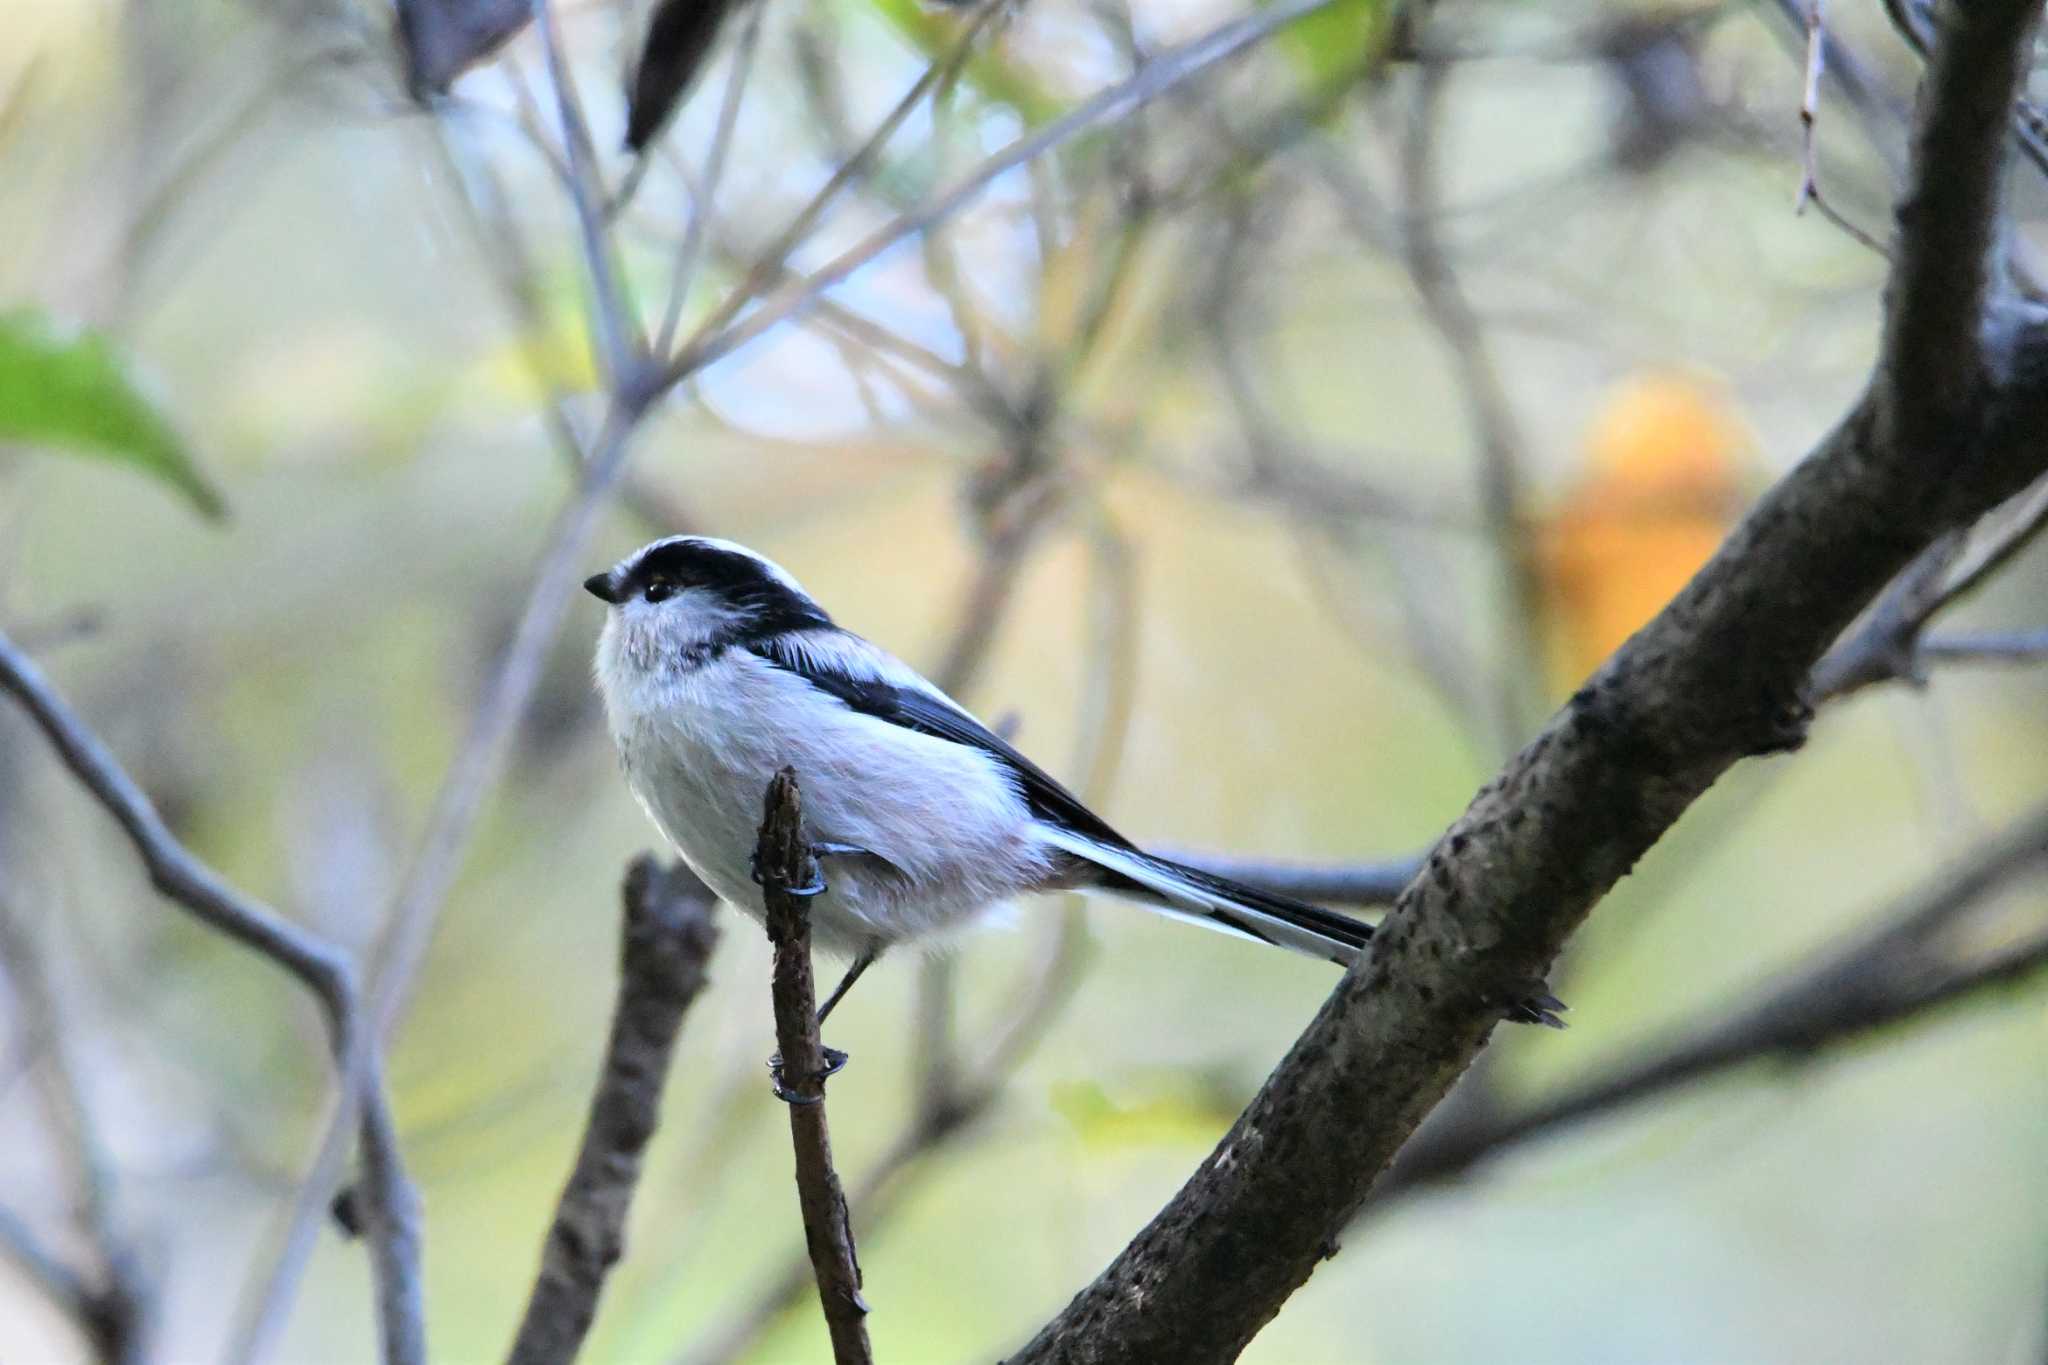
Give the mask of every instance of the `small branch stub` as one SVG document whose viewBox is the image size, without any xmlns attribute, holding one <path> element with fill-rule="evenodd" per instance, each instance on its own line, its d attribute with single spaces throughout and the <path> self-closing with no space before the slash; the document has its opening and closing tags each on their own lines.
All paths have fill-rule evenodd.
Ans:
<svg viewBox="0 0 2048 1365">
<path fill-rule="evenodd" d="M 819 885 L 819 870 L 804 832 L 795 770 L 785 767 L 768 786 L 756 855 L 756 872 L 762 887 L 767 932 L 774 952 L 772 992 L 778 1048 L 778 1091 L 788 1102 L 799 1199 L 808 1249 L 837 1365 L 868 1365 L 873 1360 L 865 1323 L 867 1310 L 847 1203 L 833 1163 L 824 1100 L 824 1082 L 830 1073 L 817 1022 L 806 892 Z"/>
</svg>

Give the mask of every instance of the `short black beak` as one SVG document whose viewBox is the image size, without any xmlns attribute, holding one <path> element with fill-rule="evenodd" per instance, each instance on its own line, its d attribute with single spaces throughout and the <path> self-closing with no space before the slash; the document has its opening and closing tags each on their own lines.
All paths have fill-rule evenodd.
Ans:
<svg viewBox="0 0 2048 1365">
<path fill-rule="evenodd" d="M 619 600 L 613 588 L 611 576 L 608 572 L 594 575 L 584 581 L 583 586 L 585 590 L 605 603 L 615 605 Z"/>
</svg>

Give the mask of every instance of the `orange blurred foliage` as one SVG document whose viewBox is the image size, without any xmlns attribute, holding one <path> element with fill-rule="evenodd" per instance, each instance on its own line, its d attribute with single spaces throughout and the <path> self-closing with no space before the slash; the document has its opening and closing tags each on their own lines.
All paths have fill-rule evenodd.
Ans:
<svg viewBox="0 0 2048 1365">
<path fill-rule="evenodd" d="M 1532 545 L 1548 613 L 1552 682 L 1560 693 L 1574 686 L 1673 596 L 1716 548 L 1745 501 L 1742 473 L 1755 447 L 1728 394 L 1710 380 L 1687 374 L 1660 373 L 1632 376 L 1605 400 L 1586 435 L 1586 470 L 1560 504 L 1540 522 Z"/>
</svg>

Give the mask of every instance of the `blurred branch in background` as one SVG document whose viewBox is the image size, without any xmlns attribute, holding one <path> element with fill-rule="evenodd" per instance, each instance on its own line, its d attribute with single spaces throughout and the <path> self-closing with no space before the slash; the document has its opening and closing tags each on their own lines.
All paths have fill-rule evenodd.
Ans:
<svg viewBox="0 0 2048 1365">
<path fill-rule="evenodd" d="M 1872 927 L 1821 953 L 1750 998 L 1711 1013 L 1700 1023 L 1620 1059 L 1550 1098 L 1460 1127 L 1429 1126 L 1404 1148 L 1388 1174 L 1375 1186 L 1368 1209 L 1378 1210 L 1400 1196 L 1459 1176 L 1503 1151 L 1739 1067 L 1770 1060 L 1799 1065 L 1830 1049 L 1860 1041 L 1876 1030 L 1918 1020 L 1949 1004 L 2048 969 L 2048 922 L 2029 932 L 1993 933 L 1998 945 L 1971 953 L 1956 924 L 1988 901 L 2040 873 L 2048 858 L 2048 807 L 2043 807 L 1943 871 L 1895 907 L 1863 917 Z"/>
<path fill-rule="evenodd" d="M 840 165 L 768 246 L 722 303 L 698 327 L 698 339 L 708 339 L 729 328 L 750 303 L 757 301 L 779 280 L 788 280 L 779 290 L 783 297 L 805 300 L 777 317 L 792 316 L 809 302 L 808 297 L 839 281 L 880 252 L 874 249 L 837 277 L 822 282 L 800 275 L 791 280 L 788 262 L 792 253 L 815 234 L 826 212 L 849 184 L 862 181 L 905 121 L 955 73 L 986 26 L 1006 8 L 1004 0 L 981 0 L 949 55 L 931 64 L 869 135 Z M 873 238 L 885 247 L 906 236 L 943 223 L 951 212 L 951 207 L 910 228 L 899 227 L 902 218 L 916 211 L 907 208 L 896 223 L 883 227 Z M 969 180 L 971 194 L 987 183 Z"/>
<path fill-rule="evenodd" d="M 62 1174 L 61 1188 L 89 1265 L 75 1269 L 37 1236 L 23 1215 L 0 1208 L 0 1248 L 79 1327 L 99 1360 L 114 1365 L 138 1365 L 149 1358 L 156 1291 L 114 1208 L 114 1175 L 71 1052 L 78 1039 L 63 1019 L 59 996 L 17 907 L 0 892 L 0 978 L 10 985 L 25 1062 L 37 1080 L 52 1150 Z"/>
<path fill-rule="evenodd" d="M 1478 458 L 1480 505 L 1498 557 L 1502 588 L 1497 631 L 1502 655 L 1495 663 L 1495 729 L 1498 753 L 1511 753 L 1539 712 L 1546 654 L 1541 632 L 1544 604 L 1523 490 L 1528 450 L 1483 329 L 1441 236 L 1440 143 L 1448 68 L 1425 56 L 1419 63 L 1400 153 L 1402 196 L 1399 217 L 1400 252 L 1424 311 L 1449 353 Z M 1341 208 L 1363 240 L 1372 241 L 1372 222 L 1364 211 L 1348 168 L 1331 156 L 1317 159 Z M 1429 10 L 1425 4 L 1412 12 L 1419 31 Z"/>
<path fill-rule="evenodd" d="M 0 1257 L 13 1264 L 23 1277 L 75 1323 L 99 1360 L 113 1362 L 139 1360 L 140 1339 L 134 1330 L 137 1305 L 118 1297 L 123 1287 L 91 1280 L 57 1254 L 16 1214 L 0 1207 Z"/>
<path fill-rule="evenodd" d="M 105 613 L 96 607 L 82 606 L 38 620 L 26 622 L 7 628 L 17 648 L 27 655 L 44 654 L 54 649 L 93 638 L 105 628 Z"/>
<path fill-rule="evenodd" d="M 381 1352 L 388 1365 L 423 1365 L 426 1358 L 419 1199 L 406 1174 L 386 1096 L 376 1028 L 357 989 L 354 968 L 335 947 L 232 888 L 171 835 L 142 791 L 56 694 L 38 670 L 4 635 L 0 635 L 0 685 L 26 709 L 76 778 L 120 825 L 146 867 L 152 886 L 203 923 L 277 963 L 305 985 L 323 1008 L 342 1092 L 359 1118 L 364 1230 L 375 1272 Z"/>
<path fill-rule="evenodd" d="M 1201 315 L 1218 374 L 1243 440 L 1246 472 L 1234 491 L 1274 502 L 1293 524 L 1305 575 L 1337 626 L 1356 639 L 1369 658 L 1382 650 L 1384 630 L 1369 615 L 1361 592 L 1336 572 L 1358 549 L 1358 523 L 1370 522 L 1383 533 L 1409 528 L 1479 530 L 1418 507 L 1413 499 L 1330 473 L 1325 462 L 1303 448 L 1265 398 L 1253 373 L 1244 338 L 1260 323 L 1250 286 L 1260 278 L 1252 253 L 1260 227 L 1249 210 L 1231 214 L 1202 299 Z M 1442 619 L 1441 605 L 1422 590 L 1419 554 L 1384 534 L 1377 538 L 1384 546 L 1405 628 L 1404 637 L 1416 666 L 1452 712 L 1471 717 L 1477 729 L 1499 718 L 1487 695 L 1483 670 L 1464 634 Z"/>
<path fill-rule="evenodd" d="M 693 208 L 680 242 L 660 327 L 653 343 L 653 354 L 666 354 L 674 341 L 688 294 L 697 277 L 724 178 L 739 113 L 755 63 L 764 6 L 756 4 L 750 8 L 733 57 L 702 181 L 688 185 Z M 716 6 L 690 4 L 687 0 L 673 0 L 656 13 L 656 29 L 670 12 L 689 10 L 711 14 L 715 32 Z M 629 131 L 629 144 L 637 151 L 645 145 Z M 642 111 L 634 108 L 636 121 Z M 643 60 L 642 78 L 648 62 Z"/>
<path fill-rule="evenodd" d="M 569 394 L 564 392 L 548 350 L 546 316 L 539 288 L 541 276 L 497 173 L 487 158 L 467 152 L 444 120 L 435 120 L 426 136 L 430 145 L 453 173 L 446 179 L 462 221 L 473 230 L 476 252 L 510 312 L 523 363 L 543 405 L 543 418 L 554 446 L 573 474 L 587 466 L 590 438 L 579 429 Z M 629 467 L 620 476 L 618 500 L 651 532 L 663 535 L 688 532 L 698 520 L 677 494 Z M 544 155 L 552 150 L 540 143 Z"/>
<path fill-rule="evenodd" d="M 717 939 L 716 898 L 679 862 L 665 869 L 647 854 L 631 864 L 623 882 L 619 989 L 600 1075 L 580 1147 L 543 1246 L 540 1269 L 508 1358 L 512 1365 L 565 1365 L 574 1359 L 595 1317 L 605 1277 L 625 1252 L 627 1215 L 641 1174 L 643 1152 L 655 1135 L 672 1053 L 683 1019 L 705 986 L 709 959 Z"/>
<path fill-rule="evenodd" d="M 1924 658 L 1939 661 L 2020 664 L 2036 663 L 2048 657 L 2048 629 L 2025 632 L 1990 633 L 1949 637 L 1937 637 L 1926 640 L 1920 648 Z"/>
<path fill-rule="evenodd" d="M 1835 645 L 1814 669 L 1811 688 L 1817 701 L 1843 697 L 1872 684 L 1898 680 L 1921 686 L 1926 681 L 1925 663 L 1949 659 L 2029 657 L 2025 640 L 2009 640 L 1972 651 L 1966 642 L 1930 640 L 1925 635 L 1936 616 L 1974 593 L 2048 527 L 2048 479 L 2042 479 L 1970 531 L 1954 531 L 1933 543 L 1883 594 L 1857 629 Z"/>
<path fill-rule="evenodd" d="M 1367 907 L 1391 905 L 1423 866 L 1422 855 L 1371 862 L 1298 863 L 1183 849 L 1165 849 L 1163 855 L 1216 874 L 1294 898 L 1328 904 Z"/>
<path fill-rule="evenodd" d="M 729 325 L 704 326 L 696 337 L 680 345 L 663 378 L 670 384 L 737 350 L 812 307 L 824 292 L 842 283 L 905 238 L 945 222 L 1005 173 L 1023 166 L 1085 132 L 1138 109 L 1334 0 L 1282 0 L 1257 14 L 1218 26 L 1206 35 L 1160 53 L 1138 73 L 1103 90 L 1040 129 L 998 150 L 922 205 L 877 228 L 793 284 L 761 296 L 755 310 L 741 317 L 730 299 L 721 311 L 735 315 Z"/>
</svg>

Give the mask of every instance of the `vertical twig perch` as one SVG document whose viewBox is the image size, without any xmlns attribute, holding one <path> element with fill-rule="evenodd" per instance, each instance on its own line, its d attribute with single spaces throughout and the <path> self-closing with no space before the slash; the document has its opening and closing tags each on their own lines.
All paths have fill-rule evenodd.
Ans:
<svg viewBox="0 0 2048 1365">
<path fill-rule="evenodd" d="M 623 912 L 619 991 L 601 1074 L 576 1162 L 559 1201 L 526 1310 L 508 1358 L 512 1365 L 566 1365 L 575 1357 L 593 1321 L 606 1275 L 623 1254 L 625 1222 L 642 1168 L 642 1153 L 655 1131 L 671 1054 L 684 1016 L 706 984 L 708 959 L 716 943 L 715 897 L 680 864 L 666 870 L 644 854 L 630 865 L 622 888 Z"/>
<path fill-rule="evenodd" d="M 767 790 L 755 862 L 764 897 L 766 927 L 774 953 L 772 993 L 782 1084 L 788 1101 L 798 1192 L 808 1249 L 837 1365 L 868 1365 L 872 1358 L 865 1322 L 867 1310 L 846 1200 L 832 1161 L 824 1101 L 824 1080 L 829 1073 L 817 1023 L 807 905 L 792 889 L 814 885 L 819 873 L 803 830 L 797 781 L 793 768 L 782 769 Z"/>
</svg>

